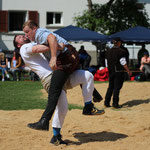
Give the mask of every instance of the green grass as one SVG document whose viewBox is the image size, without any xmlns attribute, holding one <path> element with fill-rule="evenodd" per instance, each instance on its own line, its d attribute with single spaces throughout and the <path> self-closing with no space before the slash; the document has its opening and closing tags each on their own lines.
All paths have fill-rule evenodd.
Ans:
<svg viewBox="0 0 150 150">
<path fill-rule="evenodd" d="M 46 103 L 47 103 L 47 99 L 42 96 L 42 92 L 39 90 L 43 89 L 42 85 L 40 82 L 36 81 L 37 82 L 27 81 L 21 81 L 17 82 L 13 81 L 6 81 L 4 82 L 0 82 L 0 110 L 20 110 L 37 109 L 45 109 Z M 73 104 L 69 105 L 69 109 L 82 109 L 82 106 L 72 105 Z"/>
<path fill-rule="evenodd" d="M 94 81 L 94 84 L 107 83 L 109 82 L 107 81 Z"/>
</svg>

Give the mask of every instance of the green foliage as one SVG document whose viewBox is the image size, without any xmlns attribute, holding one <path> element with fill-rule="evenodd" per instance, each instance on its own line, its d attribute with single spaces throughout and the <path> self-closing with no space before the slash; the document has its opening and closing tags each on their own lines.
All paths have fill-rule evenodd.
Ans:
<svg viewBox="0 0 150 150">
<path fill-rule="evenodd" d="M 4 82 L 0 82 L 0 110 L 21 110 L 38 109 L 45 109 L 47 101 L 47 98 L 43 97 L 43 93 L 41 91 L 43 88 L 41 83 L 37 81 L 38 82 L 26 81 L 21 81 L 17 82 L 13 81 L 6 81 Z M 71 104 L 70 106 L 69 104 L 69 110 L 74 109 L 82 109 L 82 107 L 80 106 L 75 105 Z"/>
<path fill-rule="evenodd" d="M 107 3 L 103 5 L 95 4 L 94 3 L 92 11 L 90 12 L 87 10 L 84 11 L 83 14 L 78 16 L 74 17 L 74 20 L 77 26 L 98 32 L 99 32 L 110 35 L 111 34 L 127 29 L 130 27 L 140 26 L 149 27 L 150 25 L 148 22 L 149 20 L 147 13 L 144 7 L 144 5 L 139 5 L 137 2 L 137 0 L 115 0 L 113 1 L 115 2 L 110 5 Z"/>
</svg>

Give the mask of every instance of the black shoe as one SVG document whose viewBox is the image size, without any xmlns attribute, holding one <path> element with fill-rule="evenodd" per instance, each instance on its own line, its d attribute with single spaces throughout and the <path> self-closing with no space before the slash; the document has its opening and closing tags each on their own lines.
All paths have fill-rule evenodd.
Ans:
<svg viewBox="0 0 150 150">
<path fill-rule="evenodd" d="M 30 128 L 38 130 L 47 130 L 48 132 L 49 128 L 49 121 L 45 119 L 47 118 L 41 118 L 38 122 L 34 123 L 29 123 L 27 126 Z"/>
<path fill-rule="evenodd" d="M 104 104 L 105 107 L 111 107 L 110 104 Z"/>
<path fill-rule="evenodd" d="M 99 102 L 103 100 L 103 99 L 99 92 L 95 89 L 94 88 L 93 95 L 93 102 Z"/>
<path fill-rule="evenodd" d="M 99 102 L 103 100 L 103 98 L 101 97 L 93 97 L 93 102 Z"/>
<path fill-rule="evenodd" d="M 105 113 L 105 111 L 104 110 L 100 110 L 93 106 L 95 105 L 92 103 L 91 104 L 87 104 L 83 109 L 83 114 L 86 115 L 100 115 Z"/>
<path fill-rule="evenodd" d="M 113 108 L 119 109 L 122 108 L 122 105 L 113 105 Z"/>
<path fill-rule="evenodd" d="M 59 144 L 63 144 L 67 145 L 67 143 L 62 140 L 62 137 L 60 133 L 59 135 L 55 136 L 53 136 L 50 142 L 51 143 L 55 145 L 56 146 L 61 145 Z"/>
</svg>

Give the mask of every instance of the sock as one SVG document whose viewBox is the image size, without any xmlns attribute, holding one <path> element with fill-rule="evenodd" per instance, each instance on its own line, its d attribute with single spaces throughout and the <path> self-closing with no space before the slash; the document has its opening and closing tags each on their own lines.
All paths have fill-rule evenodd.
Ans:
<svg viewBox="0 0 150 150">
<path fill-rule="evenodd" d="M 60 132 L 61 128 L 54 128 L 53 126 L 53 135 L 56 136 L 60 134 Z"/>
<path fill-rule="evenodd" d="M 84 103 L 85 105 L 85 106 L 92 103 L 92 101 L 89 101 Z"/>
</svg>

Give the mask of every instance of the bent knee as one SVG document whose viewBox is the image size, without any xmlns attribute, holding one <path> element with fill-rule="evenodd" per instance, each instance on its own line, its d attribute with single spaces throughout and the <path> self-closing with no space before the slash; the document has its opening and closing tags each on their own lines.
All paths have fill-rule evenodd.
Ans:
<svg viewBox="0 0 150 150">
<path fill-rule="evenodd" d="M 88 71 L 86 71 L 86 76 L 89 82 L 91 79 L 93 82 L 94 78 L 94 77 L 92 73 Z"/>
</svg>

